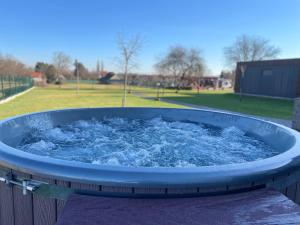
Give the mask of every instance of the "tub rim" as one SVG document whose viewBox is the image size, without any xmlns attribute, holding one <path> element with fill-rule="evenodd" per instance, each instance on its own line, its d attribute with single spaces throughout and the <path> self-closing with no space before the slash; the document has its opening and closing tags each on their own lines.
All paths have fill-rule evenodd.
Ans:
<svg viewBox="0 0 300 225">
<path fill-rule="evenodd" d="M 214 110 L 176 108 L 126 107 L 125 109 L 153 109 L 166 110 L 170 109 L 177 110 L 189 110 L 215 113 L 237 117 L 241 117 L 274 125 L 283 129 L 294 137 L 294 143 L 291 148 L 279 154 L 272 157 L 260 160 L 241 163 L 212 166 L 205 166 L 193 168 L 169 168 L 163 167 L 153 168 L 98 165 L 52 158 L 25 152 L 9 146 L 0 141 L 0 165 L 19 171 L 34 175 L 69 181 L 112 186 L 149 187 L 163 188 L 168 187 L 216 187 L 229 184 L 240 185 L 248 184 L 249 182 L 274 179 L 274 176 L 284 173 L 288 173 L 292 171 L 300 168 L 300 135 L 297 131 L 279 124 L 250 116 Z M 73 110 L 79 110 L 124 109 L 121 107 L 101 107 L 99 108 L 74 108 L 55 110 L 51 110 L 20 115 L 8 118 L 0 121 L 0 126 L 12 120 L 30 115 L 35 115 L 54 112 L 61 112 Z"/>
</svg>

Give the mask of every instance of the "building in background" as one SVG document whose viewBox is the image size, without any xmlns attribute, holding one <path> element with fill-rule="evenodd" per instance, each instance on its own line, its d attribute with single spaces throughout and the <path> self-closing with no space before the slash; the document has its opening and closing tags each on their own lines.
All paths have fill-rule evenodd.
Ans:
<svg viewBox="0 0 300 225">
<path fill-rule="evenodd" d="M 32 71 L 31 76 L 34 82 L 34 84 L 40 86 L 44 86 L 46 83 L 46 79 L 44 75 L 40 72 L 33 72 Z"/>
<path fill-rule="evenodd" d="M 248 95 L 254 95 L 271 97 L 288 98 L 292 99 L 300 96 L 300 59 L 291 59 L 269 60 L 246 62 L 237 62 L 236 72 L 235 87 L 234 86 L 235 93 L 240 93 Z"/>
<path fill-rule="evenodd" d="M 102 71 L 98 81 L 99 81 L 100 84 L 110 84 L 112 83 L 112 79 L 115 75 L 115 73 L 111 72 Z"/>
</svg>

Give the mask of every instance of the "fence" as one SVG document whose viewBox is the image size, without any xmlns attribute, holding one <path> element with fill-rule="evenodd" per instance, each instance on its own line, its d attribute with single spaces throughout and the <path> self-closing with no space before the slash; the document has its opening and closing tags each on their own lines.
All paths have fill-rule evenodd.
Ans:
<svg viewBox="0 0 300 225">
<path fill-rule="evenodd" d="M 34 83 L 32 78 L 28 76 L 24 76 L 6 75 L 0 75 L 0 100 L 2 100 L 9 97 L 19 93 L 28 89 L 32 87 Z"/>
<path fill-rule="evenodd" d="M 95 84 L 99 83 L 99 81 L 95 79 L 88 80 L 84 80 L 80 79 L 79 82 L 79 83 L 90 84 Z M 77 80 L 66 80 L 66 83 L 77 83 Z"/>
</svg>

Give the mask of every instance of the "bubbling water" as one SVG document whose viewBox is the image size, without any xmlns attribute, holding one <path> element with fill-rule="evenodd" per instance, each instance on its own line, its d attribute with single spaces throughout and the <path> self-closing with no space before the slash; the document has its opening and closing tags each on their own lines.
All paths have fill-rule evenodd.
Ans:
<svg viewBox="0 0 300 225">
<path fill-rule="evenodd" d="M 236 127 L 230 127 L 223 129 L 203 124 L 199 124 L 186 121 L 167 121 L 160 118 L 156 118 L 149 120 L 117 118 L 107 118 L 100 121 L 94 119 L 85 121 L 81 120 L 63 126 L 40 128 L 36 126 L 32 127 L 30 134 L 23 139 L 17 148 L 26 152 L 48 157 L 73 161 L 103 165 L 123 166 L 132 167 L 194 167 L 240 163 L 262 159 L 270 157 L 280 153 L 262 141 L 244 132 Z"/>
</svg>

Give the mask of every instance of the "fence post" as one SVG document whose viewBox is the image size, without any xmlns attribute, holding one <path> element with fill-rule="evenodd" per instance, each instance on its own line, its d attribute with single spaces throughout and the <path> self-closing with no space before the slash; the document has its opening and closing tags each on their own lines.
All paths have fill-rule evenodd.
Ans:
<svg viewBox="0 0 300 225">
<path fill-rule="evenodd" d="M 8 80 L 9 88 L 9 92 L 8 96 L 11 96 L 12 89 L 11 91 L 12 88 L 11 85 L 11 77 L 12 76 L 8 75 Z"/>
<path fill-rule="evenodd" d="M 4 98 L 5 97 L 4 88 L 3 76 L 1 76 L 1 87 L 2 97 L 0 98 Z"/>
<path fill-rule="evenodd" d="M 14 94 L 18 93 L 17 92 L 16 80 L 16 76 L 14 75 L 13 77 L 15 90 Z"/>
</svg>

